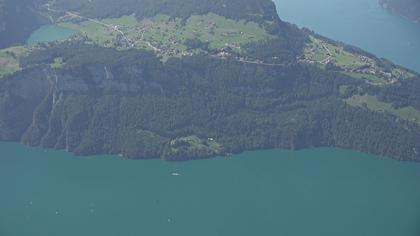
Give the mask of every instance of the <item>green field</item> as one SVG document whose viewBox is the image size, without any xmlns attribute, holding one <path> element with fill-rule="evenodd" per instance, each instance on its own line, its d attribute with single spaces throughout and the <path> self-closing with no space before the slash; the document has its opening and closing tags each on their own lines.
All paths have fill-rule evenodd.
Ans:
<svg viewBox="0 0 420 236">
<path fill-rule="evenodd" d="M 344 74 L 353 78 L 358 79 L 362 79 L 369 82 L 373 84 L 382 85 L 380 84 L 385 84 L 386 82 L 387 81 L 382 78 L 371 74 L 366 74 L 350 72 L 341 72 Z"/>
<path fill-rule="evenodd" d="M 12 48 L 8 48 L 0 50 L 0 78 L 14 73 L 21 70 L 21 68 L 19 62 L 19 58 L 27 53 L 28 51 L 29 50 L 24 47 L 10 47 Z"/>
<path fill-rule="evenodd" d="M 180 56 L 196 52 L 189 50 L 184 41 L 191 39 L 198 39 L 203 42 L 209 44 L 209 48 L 221 50 L 228 48 L 240 53 L 243 46 L 249 43 L 265 40 L 271 37 L 263 28 L 256 23 L 252 22 L 238 21 L 231 20 L 224 17 L 213 14 L 195 15 L 190 17 L 186 22 L 182 22 L 181 19 L 171 19 L 169 16 L 161 15 L 139 21 L 133 16 L 125 16 L 120 18 L 110 19 L 106 19 L 99 21 L 94 20 L 78 22 L 67 22 L 59 23 L 60 26 L 76 30 L 87 36 L 89 39 L 102 46 L 122 49 L 134 47 L 144 49 L 153 50 L 164 56 Z"/>
<path fill-rule="evenodd" d="M 408 79 L 416 76 L 412 73 L 397 66 L 392 66 L 392 70 L 386 69 L 381 66 L 379 60 L 375 58 L 371 58 L 367 56 L 347 51 L 344 47 L 339 44 L 333 44 L 310 35 L 310 42 L 304 50 L 304 61 L 325 68 L 328 63 L 334 65 L 335 69 L 355 79 L 364 79 L 372 84 L 379 85 L 393 83 L 401 79 Z"/>
<path fill-rule="evenodd" d="M 345 100 L 347 104 L 351 106 L 366 107 L 370 110 L 378 112 L 387 112 L 392 114 L 402 119 L 414 122 L 420 123 L 420 111 L 411 106 L 409 107 L 398 108 L 398 109 L 394 108 L 391 103 L 387 103 L 379 101 L 375 96 L 366 95 L 360 96 L 362 95 L 355 95 L 350 98 Z"/>
<path fill-rule="evenodd" d="M 182 137 L 174 139 L 170 143 L 170 149 L 167 151 L 172 154 L 170 155 L 175 155 L 175 156 L 180 153 L 182 153 L 186 151 L 189 153 L 204 153 L 212 155 L 216 155 L 221 153 L 222 151 L 222 146 L 212 138 L 204 139 L 202 139 L 194 135 L 191 136 Z"/>
<path fill-rule="evenodd" d="M 349 68 L 357 68 L 366 64 L 361 60 L 359 56 L 348 52 L 344 50 L 344 48 L 333 45 L 322 40 L 311 36 L 311 41 L 305 49 L 305 56 L 315 61 L 320 62 L 326 61 L 329 57 L 335 64 L 341 67 Z"/>
</svg>

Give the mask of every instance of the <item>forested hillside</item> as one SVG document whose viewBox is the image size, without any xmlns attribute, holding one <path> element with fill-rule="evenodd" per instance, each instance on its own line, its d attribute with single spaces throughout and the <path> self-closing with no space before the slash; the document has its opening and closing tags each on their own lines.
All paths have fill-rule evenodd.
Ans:
<svg viewBox="0 0 420 236">
<path fill-rule="evenodd" d="M 173 17 L 178 17 L 187 18 L 192 15 L 203 15 L 210 12 L 230 18 L 238 20 L 242 19 L 251 20 L 256 20 L 260 21 L 265 20 L 270 21 L 279 20 L 273 2 L 269 0 L 260 0 L 256 1 L 250 0 L 164 0 L 122 0 L 118 1 L 104 0 L 89 1 L 85 0 L 76 0 L 72 1 L 62 0 L 56 0 L 52 6 L 62 10 L 79 11 L 82 15 L 94 18 L 116 18 L 123 15 L 129 15 L 134 13 L 139 19 L 153 16 L 159 14 L 169 15 Z"/>
<path fill-rule="evenodd" d="M 80 33 L 61 42 L 43 43 L 28 47 L 14 47 L 0 50 L 0 141 L 20 141 L 29 145 L 63 149 L 80 154 L 115 154 L 134 159 L 159 158 L 167 160 L 188 160 L 242 152 L 246 150 L 273 148 L 296 149 L 325 146 L 347 148 L 404 160 L 420 161 L 420 82 L 418 74 L 352 46 L 334 41 L 279 20 L 271 0 L 253 0 L 173 0 L 71 1 L 57 0 L 43 7 L 43 13 L 49 14 L 58 25 L 76 30 Z"/>
<path fill-rule="evenodd" d="M 38 9 L 44 1 L 42 0 L 0 0 L 0 48 L 10 47 L 11 45 L 20 44 L 26 41 L 30 34 L 44 22 L 46 21 L 39 13 Z"/>
<path fill-rule="evenodd" d="M 47 50 L 36 51 L 22 61 L 23 71 L 1 81 L 0 136 L 2 140 L 19 140 L 30 145 L 58 148 L 82 154 L 112 153 L 131 158 L 162 158 L 170 160 L 192 159 L 264 148 L 286 148 L 297 149 L 309 147 L 332 146 L 347 148 L 383 155 L 405 160 L 418 160 L 417 150 L 420 150 L 420 128 L 416 122 L 401 119 L 390 113 L 373 111 L 364 106 L 348 106 L 344 99 L 363 93 L 386 94 L 395 86 L 379 87 L 310 65 L 296 64 L 285 66 L 272 66 L 247 64 L 235 61 L 212 58 L 205 55 L 169 59 L 164 65 L 151 53 L 136 50 L 120 51 L 87 45 L 82 42 L 72 42 L 51 47 Z M 384 98 L 394 101 L 401 106 L 412 104 L 417 107 L 418 94 L 413 92 L 402 96 L 395 92 Z M 58 56 L 67 63 L 59 69 L 49 68 Z M 400 86 L 418 87 L 418 83 L 407 85 L 403 82 Z"/>
</svg>

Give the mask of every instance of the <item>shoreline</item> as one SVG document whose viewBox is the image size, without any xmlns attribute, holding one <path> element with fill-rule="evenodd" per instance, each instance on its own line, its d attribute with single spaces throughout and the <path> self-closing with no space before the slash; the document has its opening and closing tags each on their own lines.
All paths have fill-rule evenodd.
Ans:
<svg viewBox="0 0 420 236">
<path fill-rule="evenodd" d="M 405 19 L 415 24 L 420 24 L 420 16 L 416 19 L 415 17 L 411 17 L 406 14 L 405 14 L 391 6 L 386 2 L 383 1 L 385 0 L 379 0 L 378 3 L 382 8 L 386 10 L 392 14 L 396 15 Z"/>
</svg>

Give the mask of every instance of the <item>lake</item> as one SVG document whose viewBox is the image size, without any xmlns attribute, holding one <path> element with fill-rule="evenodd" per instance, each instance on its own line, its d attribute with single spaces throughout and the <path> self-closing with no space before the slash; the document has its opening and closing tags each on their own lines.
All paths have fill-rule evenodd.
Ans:
<svg viewBox="0 0 420 236">
<path fill-rule="evenodd" d="M 76 33 L 76 31 L 62 27 L 55 25 L 45 25 L 43 26 L 42 26 L 31 34 L 27 41 L 27 44 L 32 45 L 41 42 L 50 42 L 59 40 L 63 40 L 71 36 Z"/>
<path fill-rule="evenodd" d="M 68 153 L 28 147 L 13 143 L 0 143 L 0 236 L 25 236 L 29 235 L 62 236 L 84 235 L 95 236 L 167 235 L 182 236 L 282 235 L 293 236 L 319 235 L 326 236 L 420 236 L 420 164 L 395 161 L 361 153 L 331 148 L 311 149 L 296 152 L 280 150 L 249 152 L 228 158 L 176 163 L 157 160 L 141 161 L 131 161 L 109 156 L 85 157 L 76 157 Z M 319 0 L 315 1 L 299 0 L 276 0 L 281 18 L 310 28 L 329 37 L 356 45 L 401 64 L 420 71 L 420 26 L 390 14 L 376 5 L 376 0 Z M 63 39 L 74 33 L 55 26 L 45 26 L 33 33 L 28 43 Z"/>
<path fill-rule="evenodd" d="M 315 149 L 295 152 L 278 150 L 250 152 L 228 158 L 176 163 L 157 160 L 143 161 L 133 161 L 110 157 L 76 157 L 64 152 L 31 148 L 12 143 L 0 143 L 1 156 L 0 163 L 0 236 L 49 235 L 71 236 L 76 235 L 104 236 L 135 235 L 176 235 L 189 236 L 240 235 L 244 236 L 267 235 L 301 236 L 305 235 L 344 236 L 364 235 L 369 236 L 418 236 L 420 232 L 420 164 L 399 162 L 356 152 L 336 149 Z"/>
</svg>

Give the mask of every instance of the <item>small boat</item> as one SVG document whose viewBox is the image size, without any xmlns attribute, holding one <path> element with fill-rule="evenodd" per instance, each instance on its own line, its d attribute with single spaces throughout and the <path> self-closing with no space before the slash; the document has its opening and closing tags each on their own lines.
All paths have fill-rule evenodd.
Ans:
<svg viewBox="0 0 420 236">
<path fill-rule="evenodd" d="M 175 176 L 180 176 L 182 174 L 174 172 L 170 175 Z"/>
</svg>

